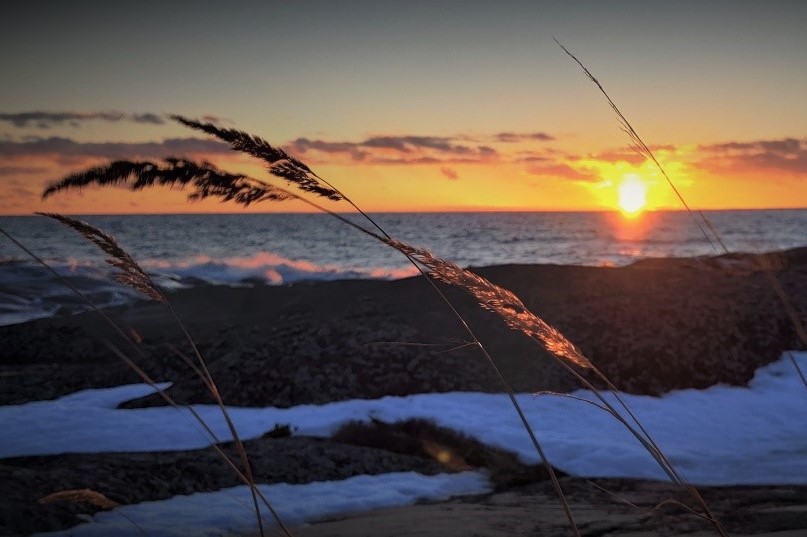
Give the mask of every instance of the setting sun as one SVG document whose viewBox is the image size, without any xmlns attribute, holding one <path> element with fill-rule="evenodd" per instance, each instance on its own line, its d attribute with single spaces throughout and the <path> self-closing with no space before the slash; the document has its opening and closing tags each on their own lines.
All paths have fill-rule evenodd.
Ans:
<svg viewBox="0 0 807 537">
<path fill-rule="evenodd" d="M 618 190 L 619 195 L 618 199 L 618 203 L 621 210 L 625 215 L 632 216 L 637 214 L 643 210 L 646 204 L 647 185 L 636 175 L 627 175 L 619 185 Z"/>
</svg>

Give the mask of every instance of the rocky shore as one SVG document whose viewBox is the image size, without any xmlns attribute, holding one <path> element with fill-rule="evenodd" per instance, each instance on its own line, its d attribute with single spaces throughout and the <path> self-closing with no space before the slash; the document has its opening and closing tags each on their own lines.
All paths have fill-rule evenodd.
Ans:
<svg viewBox="0 0 807 537">
<path fill-rule="evenodd" d="M 487 362 L 430 287 L 418 277 L 395 281 L 345 281 L 245 288 L 201 287 L 173 292 L 171 301 L 201 350 L 226 402 L 242 406 L 279 406 L 427 392 L 503 390 Z M 511 265 L 473 269 L 517 294 L 531 310 L 562 331 L 624 392 L 657 395 L 680 388 L 702 388 L 719 383 L 746 385 L 757 368 L 778 359 L 784 350 L 800 348 L 795 331 L 768 278 L 776 277 L 801 317 L 807 319 L 807 249 L 797 249 L 775 256 L 776 268 L 771 274 L 755 268 L 760 260 L 753 256 L 650 260 L 619 268 L 542 265 Z M 180 403 L 210 403 L 206 388 L 168 345 L 191 355 L 191 348 L 163 305 L 149 302 L 110 309 L 110 315 L 141 341 L 142 357 L 93 313 L 34 321 L 0 328 L 3 345 L 0 374 L 6 380 L 0 389 L 0 405 L 54 398 L 83 388 L 113 386 L 141 380 L 104 345 L 109 341 L 133 357 L 154 379 L 175 382 L 169 393 Z M 570 391 L 579 384 L 535 343 L 506 327 L 498 317 L 480 309 L 463 289 L 445 289 L 516 391 Z M 130 406 L 163 405 L 164 401 L 153 395 Z"/>
</svg>

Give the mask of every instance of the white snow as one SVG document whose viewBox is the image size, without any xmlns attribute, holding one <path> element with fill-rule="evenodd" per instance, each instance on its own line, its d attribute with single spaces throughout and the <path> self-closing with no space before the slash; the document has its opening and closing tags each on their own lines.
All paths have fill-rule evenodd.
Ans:
<svg viewBox="0 0 807 537">
<path fill-rule="evenodd" d="M 680 390 L 661 397 L 622 396 L 685 478 L 698 485 L 761 484 L 807 484 L 807 390 L 786 355 L 758 371 L 748 387 L 714 386 L 704 390 Z M 55 400 L 0 407 L 0 458 L 31 455 L 128 451 L 186 450 L 204 447 L 212 443 L 186 409 L 158 408 L 116 410 L 116 404 L 152 392 L 147 385 L 134 385 L 108 389 L 83 391 Z M 323 405 L 303 405 L 291 408 L 229 408 L 242 438 L 256 438 L 279 423 L 292 425 L 296 435 L 328 436 L 346 421 L 374 418 L 390 421 L 412 418 L 428 418 L 491 444 L 516 452 L 525 462 L 538 462 L 537 456 L 506 396 L 497 394 L 451 393 L 337 402 Z M 591 405 L 563 397 L 522 394 L 517 397 L 542 442 L 551 462 L 566 472 L 580 476 L 666 479 L 662 471 L 636 440 L 609 415 Z M 277 503 L 290 513 L 291 520 L 308 520 L 331 513 L 413 501 L 416 497 L 477 492 L 489 486 L 477 473 L 457 477 L 363 477 L 348 481 L 295 486 L 274 485 L 265 489 Z M 234 521 L 216 494 L 245 496 L 246 488 L 145 504 L 141 515 L 138 506 L 126 506 L 96 518 L 123 524 L 122 512 L 171 527 L 212 526 L 229 531 Z M 223 440 L 231 438 L 216 406 L 200 405 L 194 407 Z M 85 535 L 121 534 L 88 525 Z M 803 369 L 807 371 L 807 353 L 791 353 Z M 323 498 L 311 502 L 309 494 L 324 489 Z M 580 390 L 573 395 L 592 399 L 592 393 Z M 160 528 L 149 535 L 172 535 Z M 212 522 L 201 520 L 209 514 Z"/>
<path fill-rule="evenodd" d="M 318 482 L 301 485 L 278 484 L 258 486 L 261 492 L 278 512 L 284 524 L 293 526 L 327 516 L 378 508 L 411 504 L 419 500 L 438 500 L 461 494 L 476 494 L 489 492 L 491 488 L 487 478 L 478 472 L 424 476 L 411 471 L 373 476 L 361 475 L 341 481 Z M 80 537 L 142 537 L 143 533 L 151 537 L 218 537 L 222 535 L 257 534 L 257 524 L 249 488 L 242 486 L 213 492 L 174 497 L 168 500 L 129 505 L 96 514 L 91 522 L 64 531 L 35 534 L 45 537 L 71 536 Z M 262 508 L 263 516 L 267 527 L 274 527 L 275 523 L 267 509 Z"/>
</svg>

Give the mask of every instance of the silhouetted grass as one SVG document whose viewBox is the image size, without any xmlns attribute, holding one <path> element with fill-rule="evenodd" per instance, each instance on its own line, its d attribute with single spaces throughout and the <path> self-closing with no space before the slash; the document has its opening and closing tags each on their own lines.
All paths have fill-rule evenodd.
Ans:
<svg viewBox="0 0 807 537">
<path fill-rule="evenodd" d="M 495 313 L 512 329 L 522 332 L 548 350 L 555 359 L 598 398 L 596 406 L 612 415 L 637 438 L 671 479 L 689 490 L 719 534 L 726 535 L 695 488 L 688 485 L 619 395 L 613 383 L 559 331 L 528 310 L 515 294 L 428 251 L 394 239 L 335 186 L 319 176 L 304 162 L 254 135 L 175 115 L 171 118 L 188 127 L 207 133 L 230 145 L 233 150 L 245 153 L 263 161 L 270 175 L 286 181 L 287 189 L 253 177 L 221 171 L 208 162 L 197 163 L 187 159 L 172 157 L 161 162 L 120 160 L 71 175 L 49 186 L 43 193 L 44 198 L 61 191 L 93 186 L 125 186 L 132 190 L 161 186 L 177 186 L 189 189 L 189 200 L 213 198 L 246 206 L 256 203 L 298 199 L 400 252 L 421 271 L 494 370 L 545 465 L 547 476 L 551 479 L 574 533 L 580 535 L 554 471 L 539 441 L 514 397 L 513 391 L 492 358 L 451 302 L 434 283 L 433 279 L 456 286 L 470 293 L 481 307 Z M 509 466 L 500 460 L 491 460 L 490 449 L 471 439 L 423 420 L 412 420 L 402 423 L 347 424 L 334 437 L 340 440 L 434 458 L 452 468 Z M 139 266 L 109 235 L 89 225 L 61 215 L 42 213 L 74 228 L 108 254 L 108 262 L 121 271 L 118 280 L 167 305 L 193 348 L 198 364 L 177 351 L 178 356 L 187 362 L 205 383 L 224 414 L 236 442 L 240 442 L 202 357 L 192 339 L 162 293 Z M 651 150 L 606 92 L 603 86 L 577 58 L 558 42 L 559 46 L 577 63 L 605 97 L 635 150 L 656 165 L 708 241 L 717 250 L 715 243 L 728 252 L 720 236 L 702 212 L 692 210 Z M 366 217 L 370 227 L 364 227 L 312 201 L 308 196 L 346 202 Z M 800 338 L 807 347 L 807 334 L 772 272 L 767 270 L 773 287 L 784 304 Z M 616 397 L 622 413 L 604 397 L 600 391 L 581 375 L 581 370 L 592 370 Z M 255 489 L 245 452 L 242 457 L 245 480 Z M 501 481 L 503 485 L 512 482 L 512 477 Z"/>
<path fill-rule="evenodd" d="M 554 358 L 598 398 L 601 407 L 626 427 L 642 444 L 672 480 L 692 490 L 695 497 L 700 498 L 696 491 L 686 483 L 618 394 L 613 384 L 561 333 L 528 310 L 513 293 L 481 277 L 440 258 L 430 252 L 393 239 L 368 217 L 380 234 L 347 219 L 298 194 L 255 178 L 214 170 L 208 162 L 198 165 L 185 159 L 166 159 L 168 166 L 160 167 L 150 163 L 118 161 L 105 168 L 98 167 L 81 174 L 74 174 L 48 187 L 44 195 L 68 189 L 91 185 L 122 185 L 134 190 L 157 185 L 179 185 L 191 188 L 189 199 L 199 199 L 211 196 L 245 205 L 258 201 L 281 201 L 287 199 L 299 199 L 402 253 L 424 274 L 461 288 L 472 294 L 480 306 L 499 315 L 508 326 L 525 334 L 545 347 Z M 177 121 L 212 134 L 232 144 L 234 148 L 267 161 L 270 173 L 283 178 L 304 192 L 333 200 L 347 198 L 329 184 L 324 187 L 322 180 L 305 164 L 272 147 L 263 140 L 240 131 L 228 130 L 177 117 Z M 429 279 L 433 286 L 492 365 L 546 467 L 574 533 L 578 534 L 572 514 L 549 460 L 515 398 L 513 391 L 493 360 L 451 303 Z M 612 391 L 626 414 L 625 418 L 577 369 L 593 369 Z M 123 174 L 121 170 L 147 170 L 145 179 L 130 171 Z M 215 188 L 210 188 L 211 177 L 215 177 Z M 278 163 L 283 163 L 279 173 L 275 173 Z M 718 532 L 723 532 L 715 522 Z M 244 196 L 244 192 L 255 193 Z"/>
</svg>

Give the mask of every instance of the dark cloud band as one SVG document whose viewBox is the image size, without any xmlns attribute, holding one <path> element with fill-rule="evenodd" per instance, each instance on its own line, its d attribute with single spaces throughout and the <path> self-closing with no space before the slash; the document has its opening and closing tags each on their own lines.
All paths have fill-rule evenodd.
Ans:
<svg viewBox="0 0 807 537">
<path fill-rule="evenodd" d="M 149 158 L 156 158 L 171 155 L 212 154 L 230 154 L 231 151 L 227 145 L 217 141 L 199 138 L 170 138 L 160 142 L 125 143 L 121 142 L 102 142 L 98 143 L 84 142 L 78 142 L 70 138 L 58 137 L 36 138 L 20 142 L 14 141 L 0 141 L 0 156 L 9 158 L 29 156 L 73 156 L 107 158 L 130 158 L 134 156 Z"/>
<path fill-rule="evenodd" d="M 162 116 L 154 113 L 129 114 L 118 111 L 70 112 L 29 111 L 16 113 L 0 113 L 0 121 L 6 121 L 19 128 L 32 127 L 45 129 L 55 126 L 65 125 L 78 126 L 83 122 L 96 121 L 116 122 L 125 121 L 144 124 L 161 125 L 166 123 Z"/>
</svg>

